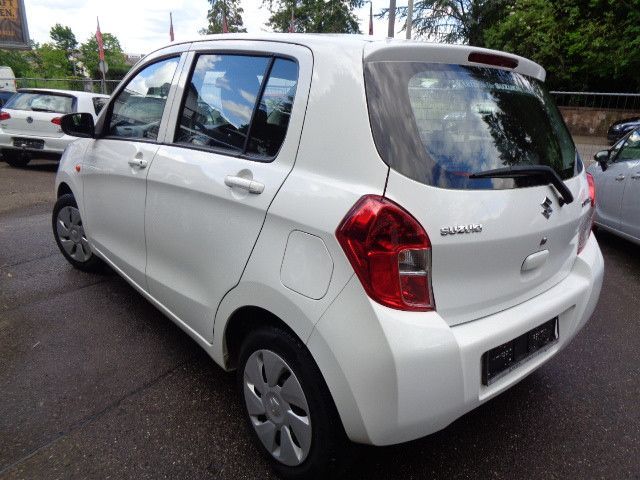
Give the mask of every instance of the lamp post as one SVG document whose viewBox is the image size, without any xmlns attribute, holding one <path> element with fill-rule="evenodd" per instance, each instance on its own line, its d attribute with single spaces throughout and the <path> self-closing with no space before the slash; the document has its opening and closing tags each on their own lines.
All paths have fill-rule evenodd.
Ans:
<svg viewBox="0 0 640 480">
<path fill-rule="evenodd" d="M 406 39 L 411 39 L 411 32 L 412 26 L 413 12 L 414 0 L 408 0 L 407 14 L 406 27 Z"/>
<path fill-rule="evenodd" d="M 396 0 L 390 0 L 389 9 L 389 18 L 388 31 L 388 35 L 389 39 L 394 37 L 396 6 Z"/>
</svg>

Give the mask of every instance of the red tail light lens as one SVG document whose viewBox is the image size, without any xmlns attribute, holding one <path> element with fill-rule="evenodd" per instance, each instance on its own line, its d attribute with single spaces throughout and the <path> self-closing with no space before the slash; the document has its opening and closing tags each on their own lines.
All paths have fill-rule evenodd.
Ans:
<svg viewBox="0 0 640 480">
<path fill-rule="evenodd" d="M 368 295 L 380 304 L 396 309 L 415 311 L 426 311 L 435 309 L 431 286 L 431 244 L 427 234 L 417 220 L 397 204 L 383 197 L 374 195 L 366 195 L 361 198 L 347 214 L 336 231 L 336 236 Z"/>
<path fill-rule="evenodd" d="M 578 250 L 578 255 L 583 250 L 587 242 L 592 229 L 595 210 L 595 206 L 596 194 L 594 178 L 590 173 L 586 173 L 588 185 L 590 202 L 590 209 L 588 214 L 582 220 L 579 227 Z"/>
<path fill-rule="evenodd" d="M 2 111 L 0 111 L 0 121 L 10 120 L 11 116 L 8 112 Z"/>
<path fill-rule="evenodd" d="M 59 126 L 61 125 L 61 117 L 56 117 L 52 119 L 51 122 L 52 123 Z"/>
<path fill-rule="evenodd" d="M 594 179 L 592 175 L 593 174 L 588 173 L 586 173 L 589 190 L 589 195 L 591 202 L 591 206 L 595 208 L 596 192 Z"/>
</svg>

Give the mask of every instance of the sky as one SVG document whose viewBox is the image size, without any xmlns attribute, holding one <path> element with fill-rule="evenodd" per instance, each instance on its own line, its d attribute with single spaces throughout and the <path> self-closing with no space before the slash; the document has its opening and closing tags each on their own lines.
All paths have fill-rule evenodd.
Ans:
<svg viewBox="0 0 640 480">
<path fill-rule="evenodd" d="M 198 36 L 198 30 L 206 26 L 206 16 L 209 6 L 208 0 L 25 0 L 28 26 L 31 39 L 39 43 L 48 42 L 50 28 L 56 23 L 71 27 L 78 41 L 82 43 L 95 34 L 96 28 L 96 16 L 99 17 L 102 32 L 112 33 L 119 39 L 124 51 L 133 54 L 144 54 L 163 46 L 169 42 L 169 12 L 173 13 L 175 40 L 190 39 Z M 268 10 L 262 6 L 262 0 L 240 0 L 244 11 L 243 20 L 249 34 L 269 31 L 265 24 L 269 16 Z M 360 20 L 360 30 L 364 33 L 368 33 L 369 14 L 369 3 L 355 13 Z M 386 37 L 387 29 L 387 20 L 377 20 L 374 15 L 374 36 L 380 38 Z M 388 4 L 388 0 L 372 0 L 374 14 Z M 396 32 L 402 27 L 397 25 Z M 399 6 L 404 4 L 398 1 Z"/>
</svg>

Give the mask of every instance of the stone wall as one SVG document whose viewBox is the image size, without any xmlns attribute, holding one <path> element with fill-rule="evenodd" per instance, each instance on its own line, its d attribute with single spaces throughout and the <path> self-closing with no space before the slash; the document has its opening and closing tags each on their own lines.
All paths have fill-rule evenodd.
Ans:
<svg viewBox="0 0 640 480">
<path fill-rule="evenodd" d="M 608 128 L 613 122 L 627 118 L 640 116 L 640 111 L 609 109 L 604 109 L 585 107 L 559 107 L 565 121 L 573 135 L 602 136 L 606 136 Z"/>
</svg>

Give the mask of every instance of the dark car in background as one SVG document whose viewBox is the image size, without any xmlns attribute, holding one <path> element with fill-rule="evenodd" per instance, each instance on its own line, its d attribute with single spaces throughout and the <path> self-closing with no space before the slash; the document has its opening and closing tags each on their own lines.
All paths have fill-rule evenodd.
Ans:
<svg viewBox="0 0 640 480">
<path fill-rule="evenodd" d="M 609 128 L 607 134 L 607 138 L 610 144 L 614 144 L 616 142 L 626 134 L 633 129 L 640 127 L 640 117 L 634 117 L 617 121 L 612 124 Z"/>
<path fill-rule="evenodd" d="M 5 105 L 10 98 L 16 93 L 12 91 L 0 91 L 0 108 Z"/>
</svg>

